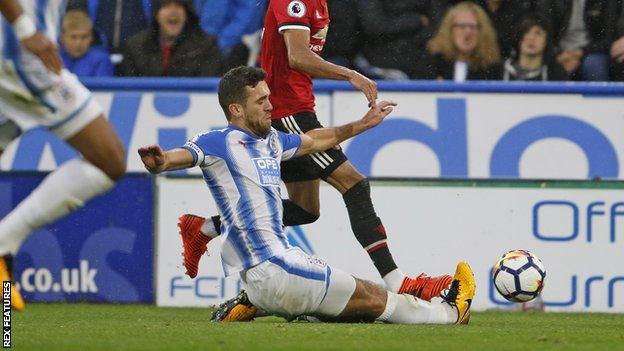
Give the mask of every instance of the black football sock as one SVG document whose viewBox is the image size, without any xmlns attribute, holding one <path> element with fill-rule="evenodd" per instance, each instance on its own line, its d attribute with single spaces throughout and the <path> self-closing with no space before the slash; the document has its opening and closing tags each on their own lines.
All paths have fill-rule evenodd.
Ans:
<svg viewBox="0 0 624 351">
<path fill-rule="evenodd" d="M 350 221 L 353 233 L 360 244 L 366 250 L 378 271 L 382 278 L 383 277 L 397 268 L 397 266 L 389 250 L 386 239 L 387 239 L 385 229 L 381 221 L 377 216 L 374 209 L 370 195 L 370 186 L 367 179 L 363 179 L 343 194 L 343 198 L 348 211 Z"/>
</svg>

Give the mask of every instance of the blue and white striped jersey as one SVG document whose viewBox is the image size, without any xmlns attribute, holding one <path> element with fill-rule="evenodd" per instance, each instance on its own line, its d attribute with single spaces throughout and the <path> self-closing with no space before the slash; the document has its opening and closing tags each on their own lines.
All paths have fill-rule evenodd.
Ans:
<svg viewBox="0 0 624 351">
<path fill-rule="evenodd" d="M 199 135 L 183 146 L 192 153 L 196 165 L 202 169 L 204 178 L 216 202 L 221 218 L 221 256 L 226 276 L 254 266 L 284 251 L 290 247 L 282 225 L 282 214 L 283 210 L 280 191 L 280 162 L 292 158 L 302 142 L 299 135 L 282 133 L 272 128 L 266 138 L 258 138 L 234 126 L 225 129 L 212 131 Z"/>
<path fill-rule="evenodd" d="M 7 88 L 11 90 L 35 91 L 44 89 L 53 85 L 55 77 L 49 74 L 41 62 L 32 54 L 22 48 L 9 22 L 0 15 L 0 53 L 0 75 L 18 76 L 17 82 L 21 82 L 26 86 L 16 86 L 5 80 L 1 82 Z M 38 30 L 47 35 L 53 42 L 57 44 L 62 19 L 66 5 L 66 0 L 18 0 L 24 11 L 34 22 Z"/>
</svg>

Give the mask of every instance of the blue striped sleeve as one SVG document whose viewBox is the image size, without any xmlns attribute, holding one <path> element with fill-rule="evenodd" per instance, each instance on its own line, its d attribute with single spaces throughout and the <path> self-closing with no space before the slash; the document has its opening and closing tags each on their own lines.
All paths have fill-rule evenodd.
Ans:
<svg viewBox="0 0 624 351">
<path fill-rule="evenodd" d="M 205 163 L 207 157 L 214 156 L 222 158 L 226 154 L 225 139 L 227 133 L 224 133 L 224 130 L 213 130 L 196 136 L 181 147 L 190 152 L 193 156 L 194 166 L 201 166 L 199 167 L 208 166 Z"/>
<path fill-rule="evenodd" d="M 285 161 L 290 159 L 294 157 L 301 145 L 301 137 L 297 134 L 289 134 L 277 131 L 281 144 L 282 144 L 283 150 L 281 161 Z"/>
</svg>

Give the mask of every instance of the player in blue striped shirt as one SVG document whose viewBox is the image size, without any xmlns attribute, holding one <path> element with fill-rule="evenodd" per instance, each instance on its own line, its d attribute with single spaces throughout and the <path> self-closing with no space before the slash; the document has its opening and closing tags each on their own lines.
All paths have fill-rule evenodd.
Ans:
<svg viewBox="0 0 624 351">
<path fill-rule="evenodd" d="M 222 220 L 223 240 L 221 255 L 226 275 L 239 273 L 250 302 L 269 313 L 291 318 L 301 315 L 310 315 L 322 318 L 345 320 L 360 319 L 386 321 L 396 323 L 468 323 L 469 310 L 474 292 L 474 279 L 469 266 L 464 262 L 460 262 L 450 289 L 441 302 L 428 302 L 406 294 L 400 295 L 384 290 L 372 283 L 357 279 L 346 273 L 329 265 L 320 258 L 308 255 L 298 248 L 290 246 L 284 232 L 281 221 L 283 211 L 280 192 L 280 162 L 298 156 L 329 149 L 343 141 L 377 125 L 391 112 L 396 103 L 383 101 L 372 107 L 362 119 L 339 127 L 314 129 L 302 135 L 281 133 L 271 127 L 271 105 L 264 71 L 251 67 L 238 67 L 228 72 L 219 83 L 219 101 L 230 125 L 226 128 L 199 135 L 180 148 L 164 152 L 157 144 L 137 150 L 146 168 L 153 173 L 199 166 L 215 200 Z"/>
</svg>

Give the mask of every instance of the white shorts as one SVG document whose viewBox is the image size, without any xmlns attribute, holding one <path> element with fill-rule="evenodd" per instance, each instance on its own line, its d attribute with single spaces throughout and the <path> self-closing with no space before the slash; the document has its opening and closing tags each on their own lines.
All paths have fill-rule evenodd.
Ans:
<svg viewBox="0 0 624 351">
<path fill-rule="evenodd" d="M 338 269 L 331 267 L 323 260 L 305 253 L 300 248 L 291 248 L 282 254 L 275 256 L 264 262 L 241 273 L 242 283 L 251 302 L 256 306 L 272 314 L 282 316 L 288 319 L 303 315 L 334 317 L 339 315 L 344 309 L 356 289 L 356 281 L 352 276 Z"/>
<path fill-rule="evenodd" d="M 102 113 L 102 108 L 92 97 L 90 91 L 83 86 L 74 74 L 65 69 L 57 76 L 47 71 L 41 71 L 36 67 L 31 70 L 22 70 L 18 71 L 4 70 L 0 73 L 0 142 L 5 143 L 10 137 L 15 138 L 15 126 L 19 128 L 20 133 L 36 127 L 45 127 L 61 139 L 65 140 L 73 136 Z M 45 87 L 41 89 L 42 81 L 46 82 Z M 0 148 L 7 146 L 0 144 Z"/>
</svg>

